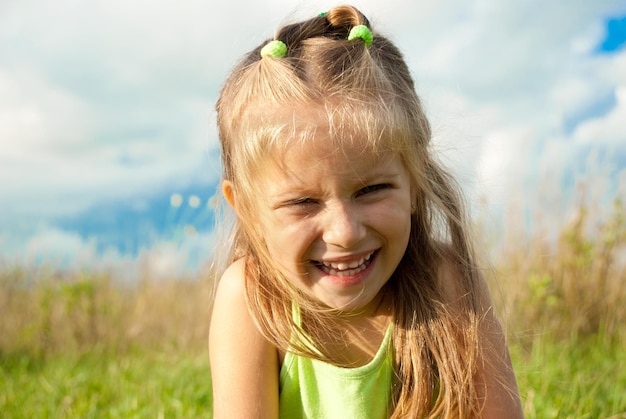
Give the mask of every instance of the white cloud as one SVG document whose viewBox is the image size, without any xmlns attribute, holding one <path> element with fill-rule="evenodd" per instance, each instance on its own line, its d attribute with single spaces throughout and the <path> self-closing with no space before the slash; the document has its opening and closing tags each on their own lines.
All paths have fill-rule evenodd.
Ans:
<svg viewBox="0 0 626 419">
<path fill-rule="evenodd" d="M 199 233 L 192 228 L 188 226 L 184 228 L 184 236 L 175 241 L 161 241 L 148 248 L 141 250 L 137 259 L 137 264 L 140 274 L 156 280 L 165 280 L 179 277 L 181 273 L 185 273 L 192 269 L 199 267 L 206 263 L 210 263 L 215 244 L 215 237 L 214 233 Z"/>
<path fill-rule="evenodd" d="M 76 95 L 47 83 L 35 69 L 2 72 L 0 67 L 0 139 L 0 157 L 4 160 L 21 159 L 36 160 L 42 158 L 42 154 L 46 154 L 50 158 L 59 158 L 72 149 L 81 147 L 88 140 L 93 118 L 83 100 Z"/>
<path fill-rule="evenodd" d="M 583 122 L 576 130 L 573 134 L 573 138 L 578 145 L 596 145 L 601 144 L 607 146 L 617 146 L 626 147 L 626 85 L 617 87 L 615 92 L 616 100 L 616 106 L 606 115 Z"/>
<path fill-rule="evenodd" d="M 482 185 L 491 191 L 492 195 L 496 192 L 495 201 L 500 202 L 509 195 L 514 194 L 523 183 L 524 169 L 517 161 L 527 162 L 531 153 L 530 147 L 534 144 L 535 134 L 530 126 L 518 126 L 492 131 L 483 139 L 481 156 L 477 164 Z M 502 177 L 504 173 L 508 174 Z"/>
<path fill-rule="evenodd" d="M 217 146 L 214 131 L 208 127 L 216 91 L 210 89 L 213 67 L 228 67 L 226 60 L 211 60 L 211 52 L 221 45 L 219 33 L 224 31 L 222 19 L 215 19 L 219 8 L 206 2 L 128 1 L 97 2 L 83 5 L 70 0 L 62 0 L 52 5 L 37 0 L 6 4 L 0 19 L 0 157 L 3 162 L 0 179 L 5 186 L 0 196 L 3 201 L 16 203 L 23 198 L 38 196 L 39 201 L 72 194 L 89 203 L 102 198 L 102 189 L 117 190 L 123 195 L 149 182 L 159 183 L 207 163 L 202 160 L 207 148 Z M 40 205 L 44 212 L 48 205 Z"/>
<path fill-rule="evenodd" d="M 97 259 L 97 254 L 94 240 L 87 241 L 83 240 L 78 234 L 61 230 L 53 227 L 53 228 L 46 229 L 35 235 L 28 240 L 25 247 L 25 260 L 28 262 L 46 263 L 63 266 L 88 264 Z"/>
<path fill-rule="evenodd" d="M 135 280 L 142 277 L 157 280 L 177 279 L 186 274 L 191 274 L 199 268 L 206 268 L 205 264 L 211 262 L 211 255 L 215 242 L 215 233 L 199 233 L 188 228 L 179 240 L 164 240 L 155 242 L 151 246 L 141 249 L 136 259 L 129 255 L 121 254 L 115 249 L 107 249 L 103 252 L 97 250 L 97 238 L 84 239 L 78 233 L 63 230 L 52 226 L 42 226 L 32 236 L 24 238 L 22 243 L 13 248 L 13 252 L 0 252 L 0 261 L 4 263 L 8 261 L 22 263 L 25 267 L 34 264 L 69 270 L 105 270 L 112 273 L 117 280 Z M 0 234 L 0 248 L 3 248 L 5 237 Z"/>
</svg>

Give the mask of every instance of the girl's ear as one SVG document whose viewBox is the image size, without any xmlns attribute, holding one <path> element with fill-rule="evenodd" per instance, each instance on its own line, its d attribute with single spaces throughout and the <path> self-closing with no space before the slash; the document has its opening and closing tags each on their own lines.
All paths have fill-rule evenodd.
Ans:
<svg viewBox="0 0 626 419">
<path fill-rule="evenodd" d="M 235 195 L 232 182 L 228 180 L 223 180 L 222 183 L 222 191 L 225 198 L 234 211 L 237 212 L 236 202 L 235 197 Z"/>
<path fill-rule="evenodd" d="M 417 195 L 415 191 L 416 189 L 416 187 L 412 185 L 410 193 L 411 193 L 411 214 L 413 215 L 416 213 L 417 209 L 417 203 L 416 205 L 417 199 Z"/>
</svg>

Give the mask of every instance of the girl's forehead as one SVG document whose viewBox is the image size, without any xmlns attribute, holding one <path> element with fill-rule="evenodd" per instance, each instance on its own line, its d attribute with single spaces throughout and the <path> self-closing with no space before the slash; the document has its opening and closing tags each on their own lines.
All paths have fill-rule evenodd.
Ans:
<svg viewBox="0 0 626 419">
<path fill-rule="evenodd" d="M 367 134 L 357 131 L 345 130 L 340 133 L 334 132 L 325 123 L 302 125 L 286 132 L 275 141 L 273 146 L 267 148 L 267 161 L 272 163 L 279 168 L 288 164 L 297 165 L 303 162 L 316 164 L 331 163 L 338 168 L 346 165 L 353 166 L 357 165 L 362 166 L 380 165 L 392 158 L 395 153 L 391 152 L 388 148 L 379 143 L 375 144 L 370 141 Z"/>
<path fill-rule="evenodd" d="M 325 107 L 318 104 L 304 103 L 295 101 L 282 104 L 270 103 L 260 101 L 248 107 L 245 113 L 245 117 L 250 119 L 251 122 L 259 124 L 259 126 L 280 127 L 287 127 L 293 130 L 310 129 L 311 127 L 324 126 L 328 126 L 329 118 L 329 112 Z"/>
<path fill-rule="evenodd" d="M 342 104 L 325 103 L 321 104 L 310 104 L 294 103 L 280 106 L 257 106 L 249 115 L 251 128 L 257 131 L 256 139 L 264 142 L 268 151 L 284 151 L 301 147 L 309 147 L 313 144 L 325 152 L 348 148 L 354 148 L 372 151 L 389 146 L 392 139 L 386 138 L 390 125 L 387 118 L 382 115 L 375 115 L 370 106 L 346 106 Z"/>
<path fill-rule="evenodd" d="M 255 124 L 261 127 L 282 127 L 296 131 L 309 131 L 315 129 L 325 129 L 340 135 L 343 131 L 361 131 L 365 132 L 379 130 L 393 120 L 393 112 L 384 103 L 377 101 L 358 101 L 354 98 L 347 97 L 328 98 L 321 102 L 292 100 L 282 103 L 260 100 L 256 100 L 248 104 L 242 115 L 243 119 L 247 119 L 249 124 Z"/>
<path fill-rule="evenodd" d="M 357 142 L 344 142 L 332 141 L 327 134 L 320 131 L 319 135 L 312 136 L 304 141 L 294 141 L 272 152 L 265 161 L 263 169 L 259 174 L 263 173 L 275 175 L 282 177 L 299 177 L 304 171 L 311 175 L 318 174 L 335 175 L 347 179 L 361 180 L 373 176 L 380 171 L 385 171 L 392 163 L 400 161 L 399 155 L 390 151 L 377 150 Z"/>
<path fill-rule="evenodd" d="M 335 100 L 322 103 L 301 103 L 273 104 L 260 101 L 250 104 L 243 115 L 238 150 L 243 153 L 245 164 L 241 166 L 254 173 L 261 171 L 270 164 L 280 167 L 295 155 L 303 155 L 314 161 L 325 161 L 330 159 L 339 164 L 346 161 L 348 156 L 354 157 L 369 164 L 378 164 L 390 155 L 403 156 L 409 148 L 406 140 L 408 131 L 391 108 L 385 108 L 374 102 L 356 102 L 348 98 L 342 101 Z"/>
</svg>

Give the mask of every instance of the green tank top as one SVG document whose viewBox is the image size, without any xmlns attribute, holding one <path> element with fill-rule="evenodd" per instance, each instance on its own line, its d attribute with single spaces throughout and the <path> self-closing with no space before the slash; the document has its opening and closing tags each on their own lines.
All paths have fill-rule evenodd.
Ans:
<svg viewBox="0 0 626 419">
<path fill-rule="evenodd" d="M 388 418 L 391 399 L 393 368 L 393 351 L 391 345 L 392 325 L 390 325 L 374 358 L 366 365 L 354 368 L 343 368 L 309 358 L 296 355 L 290 352 L 286 353 L 280 372 L 279 415 L 281 419 L 307 419 Z"/>
</svg>

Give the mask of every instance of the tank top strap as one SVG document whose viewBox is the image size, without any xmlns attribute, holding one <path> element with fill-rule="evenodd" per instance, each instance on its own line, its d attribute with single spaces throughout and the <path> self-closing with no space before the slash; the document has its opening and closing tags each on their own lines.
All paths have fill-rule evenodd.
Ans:
<svg viewBox="0 0 626 419">
<path fill-rule="evenodd" d="M 302 327 L 302 322 L 300 305 L 295 301 L 293 302 L 292 303 L 292 319 L 295 324 L 299 327 Z"/>
</svg>

